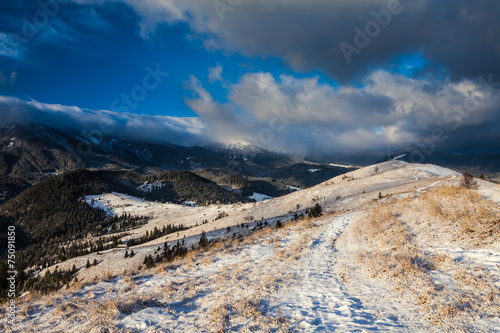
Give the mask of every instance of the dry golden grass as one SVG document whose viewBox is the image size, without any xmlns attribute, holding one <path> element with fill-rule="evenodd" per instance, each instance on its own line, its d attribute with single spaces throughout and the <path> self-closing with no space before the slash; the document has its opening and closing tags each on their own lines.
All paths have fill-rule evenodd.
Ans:
<svg viewBox="0 0 500 333">
<path fill-rule="evenodd" d="M 493 238 L 497 238 L 500 234 L 500 208 L 494 203 L 481 197 L 477 192 L 461 187 L 442 187 L 423 194 L 421 199 L 425 207 L 424 212 L 443 221 L 447 222 L 451 225 L 458 227 L 458 232 L 463 232 L 475 235 L 477 244 L 488 242 Z"/>
<path fill-rule="evenodd" d="M 428 192 L 419 197 L 388 201 L 377 205 L 364 218 L 357 221 L 349 228 L 348 232 L 358 244 L 354 254 L 356 259 L 372 278 L 378 277 L 389 281 L 394 290 L 412 297 L 420 308 L 420 315 L 433 325 L 439 325 L 443 330 L 468 331 L 476 318 L 500 316 L 500 302 L 499 291 L 488 271 L 481 268 L 473 268 L 454 262 L 447 253 L 427 250 L 427 234 L 444 232 L 453 241 L 465 244 L 472 243 L 476 245 L 489 243 L 499 237 L 498 223 L 499 209 L 494 203 L 484 199 L 473 191 L 462 188 L 444 187 Z M 449 286 L 434 284 L 431 274 L 434 269 L 453 276 L 456 285 L 453 289 Z"/>
<path fill-rule="evenodd" d="M 380 205 L 373 209 L 366 219 L 360 221 L 353 226 L 353 230 L 358 236 L 363 245 L 364 250 L 360 250 L 356 255 L 357 260 L 369 267 L 372 276 L 387 275 L 392 278 L 397 278 L 399 282 L 408 281 L 407 276 L 424 274 L 427 270 L 433 267 L 433 262 L 426 257 L 421 249 L 417 246 L 409 226 L 391 211 L 390 207 L 384 205 Z"/>
<path fill-rule="evenodd" d="M 126 315 L 134 313 L 146 307 L 168 307 L 169 304 L 181 302 L 187 306 L 193 305 L 205 309 L 196 321 L 202 322 L 205 313 L 211 324 L 207 331 L 223 332 L 230 328 L 237 328 L 243 332 L 288 332 L 288 319 L 279 311 L 268 312 L 271 304 L 277 305 L 276 293 L 285 281 L 290 280 L 292 268 L 295 263 L 307 249 L 307 245 L 320 222 L 309 219 L 296 221 L 287 221 L 282 228 L 266 227 L 253 231 L 243 229 L 247 237 L 218 240 L 208 248 L 189 251 L 186 256 L 177 258 L 172 262 L 140 271 L 135 278 L 130 271 L 123 272 L 123 285 L 117 284 L 103 292 L 99 283 L 117 278 L 108 266 L 95 271 L 95 276 L 86 278 L 83 283 L 72 283 L 69 289 L 49 295 L 43 295 L 43 304 L 36 295 L 32 296 L 35 303 L 43 308 L 50 308 L 50 317 L 79 322 L 77 331 L 100 332 L 125 332 L 127 329 L 118 329 L 120 320 Z M 268 244 L 271 252 L 274 244 L 282 244 L 275 251 L 277 255 L 255 262 L 250 255 L 244 256 L 246 248 L 255 244 Z M 146 294 L 139 287 L 143 282 L 140 278 L 149 275 L 178 277 L 176 281 L 172 280 L 164 287 L 160 287 Z M 218 268 L 216 272 L 200 276 L 195 273 L 201 265 L 210 265 L 227 255 L 244 258 L 236 263 Z M 32 308 L 24 304 L 24 310 L 27 319 Z M 83 296 L 75 293 L 81 293 L 84 286 L 88 286 L 90 290 L 85 291 Z M 273 274 L 263 274 L 268 268 Z M 25 325 L 24 331 L 29 331 L 29 325 Z M 121 292 L 120 297 L 116 296 L 115 292 Z M 98 284 L 93 292 L 93 284 Z M 286 242 L 281 243 L 284 238 L 288 238 Z M 108 288 L 109 284 L 101 284 Z"/>
</svg>

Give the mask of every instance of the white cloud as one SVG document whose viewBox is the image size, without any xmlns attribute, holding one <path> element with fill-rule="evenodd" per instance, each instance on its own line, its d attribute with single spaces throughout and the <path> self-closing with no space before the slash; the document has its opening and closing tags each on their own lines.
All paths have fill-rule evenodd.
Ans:
<svg viewBox="0 0 500 333">
<path fill-rule="evenodd" d="M 24 54 L 24 50 L 20 43 L 9 35 L 3 32 L 0 32 L 0 56 L 1 56 L 18 60 L 23 58 Z"/>
<path fill-rule="evenodd" d="M 217 81 L 221 81 L 223 80 L 221 75 L 223 70 L 222 66 L 218 65 L 216 67 L 212 67 L 208 69 L 209 73 L 208 78 L 211 83 L 213 83 Z"/>
<path fill-rule="evenodd" d="M 473 126 L 488 126 L 497 116 L 495 104 L 500 102 L 500 96 L 488 94 L 485 88 L 470 80 L 464 80 L 457 83 L 436 80 L 414 79 L 382 71 L 377 71 L 368 76 L 361 87 L 344 86 L 334 87 L 320 82 L 317 77 L 301 78 L 285 75 L 275 78 L 269 73 L 254 73 L 243 75 L 238 83 L 228 86 L 228 103 L 222 104 L 216 102 L 196 78 L 192 78 L 192 88 L 197 97 L 186 102 L 205 122 L 213 139 L 249 139 L 256 144 L 273 150 L 297 152 L 319 149 L 331 152 L 376 149 L 380 149 L 388 144 L 399 146 L 413 144 L 431 134 L 432 130 L 438 127 L 453 135 L 460 136 L 457 130 L 457 117 L 461 118 L 459 125 L 461 132 Z M 473 111 L 467 111 L 467 105 L 474 102 Z"/>
<path fill-rule="evenodd" d="M 112 132 L 103 134 L 117 135 L 169 142 L 177 144 L 191 144 L 203 141 L 205 126 L 199 117 L 179 117 L 142 115 L 131 113 L 122 113 L 104 110 L 94 110 L 84 109 L 74 106 L 68 106 L 57 104 L 46 104 L 34 100 L 26 101 L 15 97 L 5 96 L 0 96 L 0 125 L 17 124 L 39 123 L 58 128 L 72 128 L 90 131 L 95 130 L 103 131 L 103 128 L 112 128 Z"/>
<path fill-rule="evenodd" d="M 120 1 L 129 5 L 137 13 L 142 36 L 148 38 L 155 30 L 157 26 L 166 23 L 187 22 L 198 37 L 203 39 L 206 49 L 232 51 L 265 57 L 279 57 L 296 70 L 307 71 L 320 68 L 342 82 L 349 82 L 354 78 L 365 75 L 373 68 L 390 66 L 395 56 L 410 53 L 419 53 L 431 63 L 445 69 L 455 81 L 489 73 L 499 74 L 498 59 L 500 32 L 497 22 L 497 14 L 500 8 L 500 3 L 496 0 L 471 1 L 463 0 L 434 1 L 430 0 L 409 1 L 365 0 L 350 1 L 298 0 L 207 1 L 193 0 L 72 0 L 79 3 L 101 4 Z M 356 34 L 354 28 L 365 29 L 369 22 L 377 23 L 377 18 L 388 13 L 391 17 L 377 35 L 370 39 L 368 45 L 352 56 L 350 65 L 340 47 L 341 42 L 353 45 Z M 216 3 L 224 3 L 225 11 L 222 16 L 215 6 Z M 395 4 L 397 8 L 392 15 L 388 12 L 390 4 Z"/>
<path fill-rule="evenodd" d="M 89 130 L 98 129 L 105 123 L 115 128 L 112 134 L 144 138 L 182 144 L 190 144 L 207 140 L 248 140 L 259 146 L 272 150 L 302 155 L 312 152 L 322 153 L 366 151 L 376 149 L 384 149 L 389 143 L 395 147 L 409 145 L 431 136 L 433 130 L 439 128 L 446 132 L 447 140 L 443 147 L 458 147 L 488 142 L 493 145 L 498 144 L 498 138 L 500 94 L 492 94 L 483 86 L 473 81 L 463 80 L 457 83 L 446 81 L 410 78 L 382 71 L 377 71 L 366 77 L 361 86 L 333 86 L 321 82 L 317 77 L 299 78 L 288 75 L 275 77 L 268 73 L 251 73 L 243 75 L 238 82 L 227 86 L 227 103 L 217 102 L 196 77 L 192 76 L 186 86 L 194 95 L 185 102 L 200 117 L 186 117 L 150 116 L 101 110 L 97 111 L 68 106 L 21 100 L 14 97 L 0 96 L 1 124 L 37 122 L 56 127 L 70 127 Z"/>
</svg>

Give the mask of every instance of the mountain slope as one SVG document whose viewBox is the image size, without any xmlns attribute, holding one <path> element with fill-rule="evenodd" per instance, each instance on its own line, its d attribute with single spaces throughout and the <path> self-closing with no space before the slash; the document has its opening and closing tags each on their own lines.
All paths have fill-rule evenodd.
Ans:
<svg viewBox="0 0 500 333">
<path fill-rule="evenodd" d="M 82 131 L 54 129 L 44 125 L 32 124 L 28 126 L 14 125 L 0 128 L 0 194 L 4 194 L 0 200 L 0 204 L 20 193 L 28 183 L 32 185 L 40 181 L 61 173 L 82 168 L 112 170 L 127 170 L 139 173 L 150 174 L 170 170 L 176 171 L 186 170 L 215 169 L 229 176 L 277 179 L 282 180 L 283 187 L 265 194 L 275 196 L 287 193 L 286 185 L 306 187 L 349 170 L 310 163 L 295 157 L 270 152 L 247 143 L 229 144 L 208 144 L 192 147 L 186 147 L 163 143 L 113 136 L 101 136 Z M 311 169 L 322 169 L 322 172 L 314 174 L 306 172 L 309 164 Z M 273 185 L 264 184 L 269 190 Z M 269 182 L 264 179 L 258 181 Z"/>
<path fill-rule="evenodd" d="M 259 203 L 191 207 L 147 205 L 121 196 L 112 200 L 112 194 L 103 196 L 99 203 L 112 205 L 115 212 L 123 207 L 132 215 L 149 211 L 153 214 L 148 223 L 140 227 L 142 233 L 185 217 L 192 220 L 191 228 L 126 249 L 114 249 L 71 259 L 58 265 L 60 269 L 68 269 L 75 265 L 79 282 L 71 282 L 69 289 L 35 299 L 26 297 L 19 300 L 19 306 L 29 306 L 26 320 L 20 321 L 15 331 L 45 328 L 71 331 L 75 319 L 86 330 L 130 330 L 215 331 L 223 329 L 237 331 L 287 330 L 308 332 L 342 330 L 353 331 L 483 331 L 500 332 L 500 310 L 498 265 L 500 261 L 498 217 L 500 198 L 500 187 L 481 180 L 477 191 L 459 188 L 460 175 L 452 170 L 432 165 L 409 164 L 401 161 L 390 161 L 341 175 L 313 187 Z M 180 244 L 196 249 L 170 263 L 157 259 L 156 268 L 143 268 L 149 257 L 159 258 L 158 254 Z M 317 203 L 323 207 L 324 216 L 310 219 L 295 218 Z M 216 212 L 227 211 L 228 216 L 213 220 Z M 212 244 L 204 248 L 199 246 L 203 237 Z M 86 268 L 85 262 L 98 259 L 97 265 Z M 193 224 L 206 216 L 209 220 L 207 224 Z M 124 253 L 133 250 L 135 257 L 125 257 Z M 49 302 L 55 306 L 41 306 Z"/>
<path fill-rule="evenodd" d="M 156 175 L 142 176 L 127 172 L 105 171 L 90 171 L 81 169 L 47 179 L 30 188 L 0 207 L 0 233 L 7 233 L 7 225 L 14 225 L 19 236 L 16 244 L 18 264 L 23 267 L 37 266 L 53 259 L 60 245 L 71 240 L 82 240 L 90 234 L 96 236 L 109 234 L 108 228 L 121 230 L 118 224 L 124 226 L 127 222 L 131 227 L 136 226 L 135 220 L 125 217 L 124 221 L 119 222 L 109 217 L 104 210 L 91 206 L 81 200 L 87 196 L 115 192 L 124 193 L 149 200 L 171 201 L 180 203 L 190 201 L 202 204 L 249 201 L 249 199 L 228 191 L 208 180 L 186 171 L 164 173 Z M 4 253 L 8 244 L 2 242 L 0 249 L 0 253 Z M 143 217 L 137 216 L 137 220 L 145 221 Z"/>
<path fill-rule="evenodd" d="M 478 176 L 482 173 L 491 178 L 495 178 L 500 176 L 500 153 L 471 153 L 455 154 L 438 151 L 428 151 L 428 149 L 416 146 L 410 146 L 393 153 L 392 157 L 398 157 L 399 160 L 405 161 L 411 163 L 430 163 L 450 168 L 461 171 L 468 171 Z"/>
</svg>

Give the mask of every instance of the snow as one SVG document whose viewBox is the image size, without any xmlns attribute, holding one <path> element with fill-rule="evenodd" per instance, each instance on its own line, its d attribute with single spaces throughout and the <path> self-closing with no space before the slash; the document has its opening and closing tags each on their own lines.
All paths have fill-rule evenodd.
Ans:
<svg viewBox="0 0 500 333">
<path fill-rule="evenodd" d="M 95 208 L 101 209 L 105 211 L 107 216 L 116 216 L 116 215 L 113 211 L 110 206 L 106 201 L 102 200 L 102 196 L 100 195 L 89 195 L 84 198 L 86 203 L 92 207 Z"/>
<path fill-rule="evenodd" d="M 254 192 L 252 196 L 248 197 L 258 202 L 260 202 L 268 200 L 274 198 L 267 195 L 255 192 Z"/>
<path fill-rule="evenodd" d="M 229 141 L 221 145 L 221 148 L 227 149 L 242 150 L 249 147 L 253 147 L 253 146 L 250 142 L 239 140 L 232 140 L 234 141 Z"/>
<path fill-rule="evenodd" d="M 152 192 L 153 190 L 157 190 L 162 188 L 167 184 L 164 182 L 159 182 L 151 183 L 145 182 L 145 183 L 137 187 L 137 189 L 143 192 Z"/>
<path fill-rule="evenodd" d="M 360 168 L 360 166 L 352 165 L 339 164 L 333 163 L 329 163 L 330 166 L 332 166 L 344 168 Z"/>
<path fill-rule="evenodd" d="M 286 186 L 291 190 L 297 191 L 301 191 L 303 189 L 301 188 L 289 185 Z"/>
<path fill-rule="evenodd" d="M 408 154 L 404 153 L 406 154 L 402 154 L 397 156 L 393 158 L 393 160 L 397 160 L 406 156 Z"/>
<path fill-rule="evenodd" d="M 439 176 L 457 176 L 461 174 L 457 172 L 449 169 L 434 165 L 430 164 L 426 164 L 428 165 L 416 165 L 413 169 L 418 170 L 426 172 L 432 175 Z"/>
<path fill-rule="evenodd" d="M 13 146 L 15 144 L 14 140 L 15 142 L 15 138 L 12 138 L 9 143 L 5 148 L 9 148 Z"/>
<path fill-rule="evenodd" d="M 323 170 L 321 169 L 308 169 L 308 172 L 312 173 Z"/>
<path fill-rule="evenodd" d="M 294 286 L 282 297 L 280 307 L 288 316 L 295 319 L 294 329 L 301 332 L 333 332 L 339 330 L 346 332 L 363 331 L 391 331 L 398 332 L 404 330 L 404 326 L 398 322 L 394 316 L 388 316 L 384 318 L 379 318 L 377 308 L 365 306 L 360 298 L 351 294 L 346 285 L 339 277 L 339 272 L 334 268 L 338 251 L 332 248 L 332 241 L 338 237 L 349 223 L 353 217 L 359 216 L 359 212 L 333 218 L 326 226 L 318 237 L 311 243 L 308 255 L 302 259 L 301 264 L 297 269 L 299 271 L 298 284 Z"/>
<path fill-rule="evenodd" d="M 215 314 L 228 317 L 226 331 L 256 331 L 264 329 L 268 323 L 249 315 L 238 315 L 236 303 L 243 299 L 255 301 L 258 306 L 255 313 L 272 319 L 282 315 L 290 332 L 304 332 L 429 331 L 424 318 L 412 315 L 418 307 L 396 292 L 387 281 L 362 272 L 355 255 L 358 245 L 346 235 L 353 234 L 351 226 L 364 219 L 373 205 L 400 198 L 419 198 L 419 192 L 456 184 L 458 173 L 438 166 L 413 164 L 393 160 L 339 176 L 316 186 L 273 199 L 263 194 L 255 193 L 250 197 L 260 202 L 253 203 L 196 207 L 166 203 L 153 203 L 120 193 L 112 193 L 84 197 L 87 203 L 103 209 L 110 215 L 129 213 L 133 216 L 150 216 L 149 223 L 131 232 L 128 237 L 136 237 L 166 224 L 183 224 L 192 228 L 134 247 L 135 257 L 124 259 L 125 249 L 116 249 L 71 259 L 58 265 L 62 269 L 83 267 L 88 259 L 98 258 L 100 265 L 79 271 L 78 278 L 85 284 L 109 269 L 116 277 L 107 281 L 100 280 L 77 289 L 20 301 L 19 308 L 29 305 L 28 320 L 20 320 L 18 331 L 71 331 L 76 321 L 81 331 L 96 331 L 92 325 L 97 320 L 86 313 L 97 303 L 142 300 L 106 323 L 119 331 L 157 332 L 170 331 L 190 332 L 215 331 L 223 325 L 213 326 Z M 455 263 L 469 267 L 484 267 L 500 288 L 500 250 L 498 242 L 484 247 L 468 248 L 446 243 L 446 233 L 436 238 L 437 245 L 424 243 L 428 252 L 447 253 Z M 207 250 L 172 263 L 137 271 L 147 254 L 155 255 L 156 249 L 167 241 L 171 245 L 181 239 L 189 248 L 197 244 L 202 230 L 210 240 L 225 238 L 220 251 Z M 233 233 L 248 235 L 257 223 L 262 218 L 272 225 L 278 220 L 287 221 L 296 213 L 312 206 L 318 201 L 326 212 L 337 212 L 310 222 L 292 222 L 279 229 L 272 227 L 256 232 L 254 241 L 233 241 Z M 430 271 L 432 282 L 452 290 L 457 283 L 454 275 L 444 269 Z M 500 186 L 479 180 L 479 193 L 489 200 L 500 200 Z M 500 332 L 500 319 L 484 318 L 472 323 L 481 329 Z M 64 312 L 67 304 L 76 308 L 68 314 Z M 216 216 L 223 211 L 229 216 L 215 220 Z M 144 183 L 144 190 L 160 185 Z M 378 192 L 390 196 L 378 201 Z M 278 328 L 270 325 L 268 331 L 279 332 Z M 237 227 L 244 222 L 249 228 Z M 208 224 L 199 224 L 206 219 Z"/>
<path fill-rule="evenodd" d="M 479 190 L 478 188 L 478 193 L 484 197 L 485 198 L 491 200 L 497 204 L 500 205 L 500 186 L 486 181 L 478 180 Z"/>
<path fill-rule="evenodd" d="M 136 330 L 147 331 L 147 329 L 156 326 L 164 326 L 169 320 L 168 316 L 165 315 L 167 311 L 159 307 L 149 307 L 144 309 L 125 317 L 122 321 L 122 327 L 132 330 Z"/>
<path fill-rule="evenodd" d="M 197 202 L 189 201 L 185 201 L 181 204 L 192 207 L 197 207 L 199 206 L 195 203 Z"/>
<path fill-rule="evenodd" d="M 483 267 L 487 269 L 492 275 L 497 277 L 497 287 L 500 287 L 500 250 L 491 248 L 469 249 L 465 249 L 460 247 L 454 246 L 448 246 L 444 247 L 438 247 L 431 250 L 437 252 L 441 251 L 446 253 L 456 262 L 466 262 L 470 265 L 474 267 Z"/>
</svg>

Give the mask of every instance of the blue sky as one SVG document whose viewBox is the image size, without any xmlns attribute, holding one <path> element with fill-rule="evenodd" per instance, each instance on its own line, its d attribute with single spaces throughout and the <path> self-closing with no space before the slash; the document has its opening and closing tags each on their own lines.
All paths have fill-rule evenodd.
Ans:
<svg viewBox="0 0 500 333">
<path fill-rule="evenodd" d="M 378 0 L 328 3 L 318 0 L 305 4 L 296 0 L 286 2 L 257 0 L 252 2 L 152 0 L 141 2 L 130 0 L 47 0 L 39 2 L 9 0 L 0 4 L 0 96 L 4 96 L 4 103 L 25 104 L 34 101 L 49 106 L 77 107 L 83 110 L 112 110 L 114 119 L 124 112 L 151 117 L 197 118 L 203 129 L 197 132 L 198 140 L 248 139 L 257 143 L 260 132 L 272 121 L 277 109 L 285 109 L 294 116 L 286 121 L 286 130 L 274 131 L 272 142 L 259 144 L 280 151 L 294 151 L 303 154 L 309 150 L 328 151 L 380 149 L 387 144 L 404 146 L 426 138 L 434 126 L 455 127 L 441 115 L 461 104 L 469 96 L 489 96 L 478 106 L 484 124 L 496 123 L 495 94 L 477 83 L 477 78 L 499 73 L 499 26 L 493 14 L 499 5 L 492 0 L 473 5 L 465 1 L 450 2 Z M 461 131 L 473 134 L 469 117 L 461 116 Z M 159 83 L 148 77 L 151 71 L 159 69 L 163 75 Z M 342 43 L 357 50 L 347 57 L 341 47 Z M 466 145 L 464 141 L 454 144 L 449 139 L 446 148 Z M 19 107 L 4 108 L 4 113 L 23 108 Z M 334 143 L 325 149 L 325 139 Z M 151 83 L 146 91 L 144 81 Z"/>
<path fill-rule="evenodd" d="M 170 73 L 165 80 L 131 111 L 137 113 L 150 115 L 195 116 L 194 112 L 187 107 L 184 100 L 190 95 L 183 85 L 193 74 L 208 86 L 208 69 L 217 65 L 223 66 L 225 78 L 234 83 L 244 73 L 264 71 L 272 73 L 276 77 L 284 73 L 299 77 L 318 76 L 322 81 L 337 85 L 335 78 L 318 70 L 294 71 L 278 57 L 245 56 L 238 52 L 228 52 L 224 50 L 206 50 L 202 38 L 193 38 L 193 33 L 188 24 L 181 22 L 174 24 L 160 24 L 147 40 L 142 37 L 138 28 L 139 19 L 132 9 L 120 3 L 111 3 L 97 8 L 100 23 L 93 26 L 84 24 L 77 25 L 77 32 L 53 42 L 44 42 L 43 30 L 47 30 L 50 22 L 43 26 L 40 31 L 28 44 L 26 53 L 19 59 L 2 59 L 1 66 L 3 73 L 16 72 L 16 84 L 3 86 L 2 93 L 52 104 L 74 105 L 84 108 L 110 110 L 113 102 L 124 94 L 130 94 L 132 89 L 141 83 L 147 72 L 146 67 L 155 68 L 158 64 L 162 71 Z M 408 68 L 423 68 L 422 57 L 417 55 L 398 55 L 396 61 L 402 63 L 391 70 L 411 75 L 416 71 Z M 60 5 L 59 16 L 83 15 L 75 4 Z M 209 90 L 218 101 L 225 102 L 226 90 L 219 84 L 209 85 Z M 44 7 L 35 5 L 22 12 L 29 22 L 34 22 L 33 16 Z M 17 26 L 5 27 L 13 33 L 22 32 L 22 27 Z"/>
<path fill-rule="evenodd" d="M 247 57 L 235 52 L 227 52 L 223 50 L 207 50 L 203 45 L 203 40 L 192 36 L 193 32 L 188 24 L 181 22 L 174 24 L 159 24 L 153 35 L 144 40 L 138 28 L 139 19 L 132 9 L 122 4 L 112 3 L 98 8 L 100 24 L 93 26 L 79 25 L 77 32 L 53 42 L 44 42 L 43 29 L 47 29 L 48 24 L 27 44 L 26 51 L 19 59 L 0 58 L 1 71 L 5 74 L 16 72 L 15 85 L 7 84 L 0 90 L 3 94 L 55 104 L 72 105 L 84 108 L 110 110 L 114 101 L 121 98 L 122 94 L 130 94 L 133 88 L 142 84 L 143 77 L 148 74 L 146 67 L 154 68 L 158 65 L 162 72 L 168 72 L 169 76 L 156 88 L 148 93 L 147 97 L 134 108 L 129 108 L 131 112 L 148 115 L 197 116 L 186 105 L 185 100 L 191 93 L 185 89 L 185 82 L 189 81 L 191 75 L 198 77 L 204 84 L 208 84 L 208 69 L 220 65 L 224 65 L 224 75 L 229 81 L 236 82 L 241 74 L 251 72 L 266 71 L 278 75 L 292 71 L 277 58 L 270 58 L 265 60 L 258 56 Z M 210 86 L 210 90 L 218 101 L 225 101 L 226 90 L 216 83 Z M 60 14 L 70 16 L 72 12 L 79 13 L 78 5 L 61 5 Z M 32 6 L 24 14 L 33 23 L 31 14 L 44 9 L 39 6 Z M 18 33 L 23 30 L 17 26 L 18 30 L 6 27 L 9 32 Z"/>
</svg>

